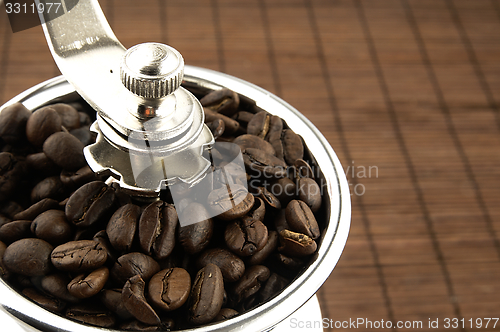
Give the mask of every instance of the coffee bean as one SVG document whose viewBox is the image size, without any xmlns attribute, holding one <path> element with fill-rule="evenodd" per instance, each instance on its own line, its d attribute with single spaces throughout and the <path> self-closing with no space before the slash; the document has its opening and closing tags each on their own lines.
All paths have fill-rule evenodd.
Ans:
<svg viewBox="0 0 500 332">
<path fill-rule="evenodd" d="M 75 137 L 69 133 L 61 132 L 57 132 L 48 137 L 43 144 L 43 151 L 49 159 L 62 168 L 70 170 L 76 170 L 87 165 L 83 153 L 84 145 Z"/>
<path fill-rule="evenodd" d="M 109 275 L 109 271 L 107 267 L 103 266 L 93 271 L 88 274 L 80 274 L 70 281 L 67 287 L 70 294 L 78 298 L 83 299 L 91 297 L 95 295 L 101 291 L 108 279 Z"/>
<path fill-rule="evenodd" d="M 113 328 L 116 324 L 116 319 L 111 312 L 104 308 L 100 306 L 93 304 L 78 304 L 80 305 L 75 305 L 67 309 L 65 315 L 68 318 L 79 322 L 95 326 L 106 328 Z"/>
<path fill-rule="evenodd" d="M 72 241 L 58 246 L 52 251 L 51 258 L 52 263 L 58 270 L 72 272 L 76 272 L 87 271 L 99 268 L 101 266 L 107 261 L 107 251 L 98 242 L 90 240 L 81 240 L 79 241 Z"/>
<path fill-rule="evenodd" d="M 237 314 L 238 316 L 238 311 L 235 310 L 230 308 L 222 308 L 212 322 L 217 322 L 226 320 L 236 316 Z"/>
<path fill-rule="evenodd" d="M 222 307 L 224 291 L 223 277 L 219 267 L 213 264 L 209 264 L 199 270 L 194 280 L 192 288 L 189 296 L 188 305 L 188 319 L 191 324 L 198 325 L 207 323 L 214 319 Z"/>
<path fill-rule="evenodd" d="M 28 119 L 32 114 L 25 106 L 20 103 L 15 103 L 11 105 L 4 108 L 0 113 L 0 136 L 6 143 L 11 144 L 16 144 L 25 139 L 26 125 Z"/>
<path fill-rule="evenodd" d="M 302 142 L 301 137 L 289 129 L 285 129 L 282 136 L 283 150 L 285 161 L 290 165 L 294 165 L 297 160 L 303 158 L 304 154 L 304 150 Z"/>
<path fill-rule="evenodd" d="M 231 90 L 226 88 L 221 89 L 213 91 L 202 98 L 200 100 L 201 105 L 206 108 L 227 116 L 232 116 L 237 111 L 239 104 L 239 98 L 238 94 Z"/>
<path fill-rule="evenodd" d="M 91 170 L 89 166 L 85 166 L 76 171 L 63 170 L 60 175 L 60 178 L 63 185 L 69 188 L 77 188 L 89 182 L 98 180 L 95 173 Z"/>
<path fill-rule="evenodd" d="M 286 174 L 286 163 L 278 158 L 259 149 L 247 148 L 243 153 L 243 158 L 245 165 L 250 172 L 256 174 L 257 177 L 260 178 L 264 176 L 276 178 L 284 177 Z"/>
<path fill-rule="evenodd" d="M 242 278 L 232 285 L 231 289 L 231 293 L 232 299 L 235 303 L 239 303 L 249 298 L 258 292 L 264 282 L 269 278 L 270 274 L 270 270 L 266 266 L 260 265 L 255 265 L 248 268 Z"/>
<path fill-rule="evenodd" d="M 251 256 L 257 251 L 263 248 L 268 239 L 268 234 L 267 227 L 260 221 L 249 218 L 242 218 L 241 220 L 233 221 L 227 225 L 224 235 L 226 244 L 231 251 L 237 255 L 242 257 Z"/>
<path fill-rule="evenodd" d="M 12 157 L 8 166 L 4 164 L 4 168 L 2 173 L 0 173 L 0 202 L 11 198 L 16 192 L 19 188 L 23 180 L 26 176 L 27 171 L 27 167 L 25 163 L 18 160 L 9 153 Z M 5 157 L 5 152 L 4 153 L 4 159 Z"/>
<path fill-rule="evenodd" d="M 26 126 L 26 135 L 30 143 L 36 147 L 41 148 L 47 138 L 53 134 L 62 130 L 62 123 L 61 118 L 57 112 L 51 106 L 47 106 L 41 108 L 37 110 L 31 115 L 27 121 Z"/>
<path fill-rule="evenodd" d="M 92 132 L 86 127 L 81 127 L 83 128 L 78 128 L 70 131 L 69 133 L 76 138 L 85 146 L 89 145 L 95 142 L 96 136 L 96 134 Z"/>
<path fill-rule="evenodd" d="M 108 236 L 105 230 L 102 230 L 93 235 L 92 240 L 97 242 L 103 247 L 106 249 L 108 257 L 107 259 L 107 263 L 113 263 L 117 261 L 118 256 L 115 251 L 109 240 Z"/>
<path fill-rule="evenodd" d="M 225 130 L 225 124 L 223 120 L 221 119 L 215 119 L 207 124 L 208 127 L 212 133 L 215 139 L 219 138 L 224 132 Z"/>
<path fill-rule="evenodd" d="M 42 277 L 40 284 L 42 290 L 48 294 L 65 302 L 72 303 L 76 303 L 80 302 L 80 299 L 70 294 L 67 287 L 70 281 L 66 274 L 60 273 L 55 273 L 57 274 L 52 274 Z"/>
<path fill-rule="evenodd" d="M 60 167 L 58 166 L 46 156 L 42 151 L 38 153 L 31 154 L 26 157 L 26 163 L 29 169 L 31 170 L 48 176 L 57 174 L 60 170 Z"/>
<path fill-rule="evenodd" d="M 322 200 L 320 187 L 319 186 L 314 179 L 308 178 L 300 178 L 297 185 L 298 187 L 299 199 L 307 204 L 313 213 L 317 212 L 320 209 Z"/>
<path fill-rule="evenodd" d="M 178 237 L 179 242 L 187 253 L 192 254 L 199 253 L 207 247 L 213 234 L 213 220 L 207 216 L 208 214 L 204 206 L 198 203 L 191 203 L 182 212 L 180 220 L 201 220 L 201 221 L 190 225 L 178 228 Z"/>
<path fill-rule="evenodd" d="M 169 331 L 173 330 L 169 328 L 165 329 L 164 330 L 162 326 L 152 326 L 141 322 L 136 320 L 132 321 L 131 321 L 121 324 L 119 327 L 120 330 L 129 331 L 139 332 L 140 331 Z"/>
<path fill-rule="evenodd" d="M 119 252 L 127 252 L 131 249 L 140 215 L 140 207 L 133 204 L 128 204 L 121 207 L 117 210 L 115 212 L 110 219 L 107 225 L 106 230 L 107 235 L 112 246 Z"/>
<path fill-rule="evenodd" d="M 291 180 L 291 179 L 287 177 L 282 178 L 278 179 L 271 185 L 270 190 L 280 202 L 282 207 L 286 207 L 289 202 L 296 197 L 297 188 L 295 182 Z"/>
<path fill-rule="evenodd" d="M 128 279 L 123 288 L 122 295 L 122 300 L 127 310 L 138 320 L 146 324 L 153 325 L 159 325 L 161 321 L 157 314 L 154 310 L 147 302 L 145 298 L 144 292 L 145 288 L 145 283 L 143 279 L 138 275 L 136 275 Z"/>
<path fill-rule="evenodd" d="M 125 320 L 129 320 L 135 318 L 129 312 L 126 308 L 122 299 L 122 289 L 105 289 L 101 291 L 100 299 L 103 304 L 111 311 L 117 315 L 120 319 Z"/>
<path fill-rule="evenodd" d="M 282 208 L 281 207 L 281 202 L 268 190 L 264 187 L 258 187 L 258 194 L 261 199 L 265 202 L 266 207 L 277 210 Z"/>
<path fill-rule="evenodd" d="M 46 198 L 50 198 L 58 200 L 65 196 L 65 190 L 59 176 L 51 176 L 53 177 L 48 177 L 44 179 L 35 185 L 31 192 L 31 202 L 34 203 Z"/>
<path fill-rule="evenodd" d="M 270 116 L 269 125 L 269 129 L 266 136 L 266 139 L 271 145 L 275 151 L 276 158 L 283 159 L 284 155 L 284 149 L 282 140 L 283 126 L 283 122 L 281 118 L 273 115 L 274 116 Z"/>
<path fill-rule="evenodd" d="M 80 127 L 80 115 L 76 109 L 72 106 L 68 104 L 62 103 L 56 103 L 46 107 L 49 107 L 56 111 L 61 119 L 61 123 L 63 127 L 64 127 L 69 131 Z"/>
<path fill-rule="evenodd" d="M 35 218 L 31 224 L 30 230 L 35 236 L 44 240 L 53 245 L 58 245 L 68 241 L 72 238 L 73 232 L 71 226 L 67 220 L 64 212 L 59 210 L 49 210 L 42 213 Z"/>
<path fill-rule="evenodd" d="M 251 120 L 249 122 L 247 126 L 247 132 L 248 134 L 257 136 L 261 138 L 261 139 L 265 139 L 266 136 L 269 130 L 270 124 L 271 116 L 269 113 L 265 112 L 260 112 L 256 114 L 255 114 Z"/>
<path fill-rule="evenodd" d="M 140 217 L 139 223 L 138 234 L 140 246 L 143 252 L 147 254 L 153 254 L 158 259 L 164 259 L 170 255 L 175 245 L 175 237 L 178 220 L 177 212 L 174 207 L 161 201 L 157 201 L 146 207 Z"/>
<path fill-rule="evenodd" d="M 50 311 L 58 313 L 63 311 L 65 307 L 65 303 L 59 300 L 42 294 L 33 288 L 27 288 L 22 291 L 22 294 L 40 306 Z"/>
<path fill-rule="evenodd" d="M 241 149 L 243 151 L 248 148 L 254 148 L 263 150 L 266 153 L 274 156 L 276 154 L 275 150 L 271 144 L 260 137 L 254 135 L 247 134 L 241 135 L 237 137 L 233 140 L 233 143 L 238 145 Z"/>
<path fill-rule="evenodd" d="M 234 220 L 248 213 L 254 204 L 254 197 L 243 185 L 224 186 L 211 192 L 208 197 L 208 203 L 213 213 L 221 220 Z"/>
<path fill-rule="evenodd" d="M 6 268 L 11 272 L 27 276 L 42 276 L 47 274 L 51 271 L 52 267 L 50 263 L 50 256 L 53 248 L 50 244 L 43 240 L 34 238 L 26 238 L 17 241 L 9 245 L 6 249 L 3 256 L 3 262 Z"/>
<path fill-rule="evenodd" d="M 218 266 L 222 273 L 224 280 L 228 282 L 232 282 L 236 281 L 241 278 L 245 271 L 245 265 L 243 261 L 232 253 L 224 249 L 218 248 L 215 248 L 204 251 L 197 260 L 197 267 L 200 269 L 209 264 L 213 264 Z"/>
<path fill-rule="evenodd" d="M 266 209 L 266 207 L 264 201 L 259 197 L 255 197 L 254 200 L 254 204 L 248 215 L 251 219 L 258 220 L 263 222 L 265 217 Z"/>
<path fill-rule="evenodd" d="M 291 230 L 301 233 L 305 234 L 309 237 L 313 239 L 317 239 L 320 235 L 320 231 L 315 217 L 313 213 L 306 203 L 300 200 L 293 200 L 286 206 L 286 220 Z"/>
<path fill-rule="evenodd" d="M 65 208 L 65 212 L 68 220 L 80 227 L 87 227 L 97 222 L 105 215 L 106 215 L 115 202 L 115 198 L 114 190 L 101 181 L 93 181 L 82 186 L 70 196 Z"/>
<path fill-rule="evenodd" d="M 297 172 L 297 176 L 301 178 L 309 178 L 313 179 L 315 178 L 314 173 L 309 163 L 302 159 L 297 159 L 295 162 L 294 166 L 295 166 Z"/>
<path fill-rule="evenodd" d="M 289 283 L 289 281 L 285 278 L 275 273 L 271 273 L 270 277 L 267 280 L 264 285 L 261 289 L 259 293 L 259 298 L 260 296 L 261 301 L 266 301 L 268 300 L 286 287 Z"/>
<path fill-rule="evenodd" d="M 48 210 L 56 209 L 60 205 L 55 199 L 49 198 L 45 198 L 32 205 L 28 208 L 14 215 L 14 219 L 19 220 L 19 219 L 32 220 L 36 218 L 40 214 Z"/>
<path fill-rule="evenodd" d="M 222 114 L 216 112 L 208 108 L 204 108 L 205 117 L 205 121 L 207 122 L 211 122 L 218 119 L 222 120 L 224 123 L 224 135 L 228 135 L 229 136 L 234 134 L 238 131 L 239 127 L 239 123 L 235 120 Z"/>
<path fill-rule="evenodd" d="M 309 255 L 315 252 L 317 247 L 316 242 L 307 235 L 287 230 L 284 230 L 279 233 L 280 239 L 280 246 L 278 250 L 286 255 L 289 255 L 293 257 L 301 257 Z"/>
<path fill-rule="evenodd" d="M 3 259 L 4 253 L 7 247 L 8 246 L 4 243 L 0 241 L 0 278 L 4 278 L 2 279 L 7 280 L 10 278 L 10 273 L 3 263 Z"/>
<path fill-rule="evenodd" d="M 0 227 L 0 240 L 7 244 L 9 244 L 16 241 L 27 237 L 31 237 L 30 230 L 31 221 L 27 220 L 15 220 L 17 221 L 12 221 Z"/>
<path fill-rule="evenodd" d="M 160 310 L 168 312 L 176 309 L 182 306 L 187 301 L 191 288 L 191 279 L 189 273 L 185 270 L 177 267 L 162 270 L 153 276 L 150 281 L 148 287 L 148 297 L 153 305 Z"/>
<path fill-rule="evenodd" d="M 133 253 L 128 253 L 121 256 L 118 259 L 111 269 L 111 276 L 116 280 L 122 285 L 130 278 L 136 275 L 140 275 L 143 280 L 147 281 L 155 274 L 160 270 L 160 266 L 153 258 L 142 253 L 136 252 L 131 252 Z"/>
<path fill-rule="evenodd" d="M 268 232 L 268 240 L 262 249 L 257 251 L 251 256 L 246 259 L 246 263 L 249 265 L 257 265 L 261 264 L 270 256 L 272 252 L 275 252 L 277 248 L 279 243 L 278 234 L 276 231 L 272 230 Z"/>
</svg>

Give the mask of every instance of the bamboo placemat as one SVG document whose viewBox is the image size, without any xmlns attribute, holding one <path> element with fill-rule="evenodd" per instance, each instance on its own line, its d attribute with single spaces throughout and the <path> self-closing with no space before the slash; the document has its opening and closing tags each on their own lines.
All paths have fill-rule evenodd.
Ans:
<svg viewBox="0 0 500 332">
<path fill-rule="evenodd" d="M 339 323 L 362 319 L 376 322 L 410 322 L 413 328 L 387 328 L 383 330 L 458 330 L 465 331 L 476 330 L 476 319 L 482 319 L 482 331 L 500 330 L 500 321 L 494 329 L 492 320 L 485 329 L 486 318 L 500 316 L 500 86 L 500 0 L 187 0 L 165 1 L 101 0 L 101 4 L 119 40 L 127 47 L 146 41 L 165 42 L 182 52 L 186 63 L 228 73 L 258 85 L 280 96 L 305 114 L 327 138 L 337 153 L 347 174 L 352 192 L 352 226 L 347 246 L 338 265 L 318 294 L 324 317 L 331 319 L 332 330 L 343 330 Z M 29 87 L 59 74 L 49 53 L 40 26 L 13 34 L 3 10 L 0 14 L 0 104 Z M 453 318 L 462 319 L 456 328 L 446 329 L 446 318 L 453 328 Z M 381 330 L 365 325 L 359 325 L 357 330 Z M 431 329 L 428 324 L 437 320 L 438 329 Z M 412 322 L 423 322 L 421 327 Z"/>
</svg>

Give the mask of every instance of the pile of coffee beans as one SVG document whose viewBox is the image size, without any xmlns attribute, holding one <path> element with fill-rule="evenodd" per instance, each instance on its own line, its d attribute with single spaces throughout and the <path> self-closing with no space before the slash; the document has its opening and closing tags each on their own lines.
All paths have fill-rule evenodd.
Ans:
<svg viewBox="0 0 500 332">
<path fill-rule="evenodd" d="M 6 107 L 0 115 L 0 276 L 23 295 L 48 310 L 85 324 L 122 330 L 153 331 L 177 330 L 228 319 L 251 309 L 275 296 L 303 271 L 314 257 L 325 222 L 325 210 L 321 193 L 321 177 L 301 137 L 288 128 L 283 120 L 258 108 L 254 102 L 227 89 L 213 91 L 194 91 L 205 109 L 206 123 L 218 142 L 231 142 L 241 147 L 246 173 L 234 182 L 248 185 L 248 192 L 234 188 L 233 196 L 242 195 L 240 203 L 218 211 L 222 205 L 183 199 L 183 210 L 175 206 L 167 187 L 156 200 L 135 197 L 101 175 L 94 174 L 86 163 L 82 149 L 96 140 L 89 128 L 95 113 L 82 101 L 48 105 L 31 112 L 19 103 Z M 201 221 L 181 228 L 178 212 L 184 218 L 205 216 Z M 224 188 L 214 188 L 208 197 L 215 202 L 228 190 Z M 211 155 L 218 155 L 215 147 Z"/>
</svg>

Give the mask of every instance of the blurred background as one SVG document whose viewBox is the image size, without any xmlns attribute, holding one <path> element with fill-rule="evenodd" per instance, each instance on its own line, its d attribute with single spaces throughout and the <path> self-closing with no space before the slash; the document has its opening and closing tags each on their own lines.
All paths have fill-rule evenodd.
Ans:
<svg viewBox="0 0 500 332">
<path fill-rule="evenodd" d="M 233 75 L 263 87 L 287 101 L 309 118 L 330 142 L 343 164 L 352 192 L 352 226 L 344 253 L 333 273 L 318 293 L 323 315 L 334 322 L 361 319 L 374 321 L 422 321 L 424 326 L 413 330 L 431 330 L 427 322 L 439 320 L 438 330 L 446 330 L 446 318 L 452 330 L 468 331 L 472 330 L 493 331 L 500 329 L 500 321 L 494 329 L 492 320 L 486 328 L 486 319 L 500 315 L 500 0 L 123 0 L 100 0 L 101 5 L 117 37 L 127 48 L 142 42 L 155 41 L 169 44 L 181 52 L 187 64 L 213 69 Z M 13 34 L 3 7 L 0 13 L 0 105 L 31 86 L 60 74 L 50 55 L 40 26 Z M 453 317 L 458 319 L 458 326 L 453 326 Z"/>
</svg>

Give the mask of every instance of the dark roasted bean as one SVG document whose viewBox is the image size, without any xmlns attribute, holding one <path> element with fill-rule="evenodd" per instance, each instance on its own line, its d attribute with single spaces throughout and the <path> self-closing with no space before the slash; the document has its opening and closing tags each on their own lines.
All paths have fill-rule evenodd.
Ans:
<svg viewBox="0 0 500 332">
<path fill-rule="evenodd" d="M 34 171 L 39 172 L 45 175 L 55 175 L 60 171 L 60 167 L 56 165 L 53 161 L 48 158 L 42 151 L 38 153 L 31 154 L 26 157 L 26 163 L 29 169 Z"/>
<path fill-rule="evenodd" d="M 62 130 L 61 126 L 62 124 L 61 118 L 57 112 L 51 106 L 47 106 L 41 108 L 37 110 L 31 115 L 27 121 L 26 126 L 26 135 L 29 142 L 35 146 L 41 148 L 47 138 L 51 135 Z"/>
<path fill-rule="evenodd" d="M 73 232 L 71 226 L 67 220 L 64 212 L 59 210 L 48 210 L 36 217 L 31 224 L 31 231 L 35 236 L 44 240 L 54 245 L 58 245 L 68 241 L 72 238 Z"/>
<path fill-rule="evenodd" d="M 54 104 L 47 106 L 55 110 L 60 117 L 62 126 L 66 128 L 69 131 L 80 127 L 80 116 L 77 110 L 72 106 L 68 104 L 62 103 L 57 103 L 59 104 Z"/>
<path fill-rule="evenodd" d="M 27 220 L 15 220 L 17 221 L 12 221 L 0 227 L 0 240 L 7 244 L 9 244 L 16 241 L 27 237 L 31 237 L 30 230 L 31 221 Z"/>
<path fill-rule="evenodd" d="M 307 235 L 287 230 L 284 230 L 279 233 L 280 239 L 280 246 L 278 250 L 286 255 L 289 255 L 293 257 L 301 257 L 309 255 L 315 252 L 317 247 L 316 242 Z"/>
<path fill-rule="evenodd" d="M 31 202 L 34 203 L 46 198 L 51 198 L 57 200 L 62 198 L 65 196 L 65 192 L 64 187 L 59 177 L 60 176 L 53 176 L 44 179 L 35 185 L 31 192 Z"/>
<path fill-rule="evenodd" d="M 122 289 L 106 289 L 101 291 L 100 299 L 103 304 L 111 311 L 117 315 L 120 319 L 124 320 L 128 320 L 133 319 L 133 316 L 129 313 L 124 304 L 122 300 Z"/>
<path fill-rule="evenodd" d="M 306 203 L 300 200 L 293 200 L 286 206 L 286 220 L 291 230 L 304 234 L 313 239 L 317 239 L 320 235 L 320 231 L 315 217 L 313 213 Z"/>
<path fill-rule="evenodd" d="M 50 256 L 53 248 L 50 244 L 43 240 L 34 238 L 25 238 L 17 241 L 9 245 L 6 249 L 3 256 L 3 262 L 6 268 L 11 272 L 27 276 L 42 276 L 47 274 L 51 271 Z"/>
<path fill-rule="evenodd" d="M 239 123 L 235 120 L 222 114 L 215 112 L 208 108 L 204 108 L 205 116 L 205 121 L 207 122 L 211 122 L 217 119 L 221 119 L 224 123 L 224 135 L 230 135 L 234 134 L 238 131 L 239 127 Z"/>
<path fill-rule="evenodd" d="M 6 250 L 7 246 L 6 244 L 0 241 L 0 278 L 4 278 L 2 279 L 7 280 L 10 278 L 10 274 L 8 270 L 5 266 L 3 262 L 3 258 L 5 250 Z"/>
<path fill-rule="evenodd" d="M 105 248 L 101 246 L 98 242 L 90 240 L 81 240 L 79 241 L 73 241 L 60 245 L 53 250 L 51 256 L 52 264 L 59 270 L 73 272 L 78 272 L 96 269 L 103 265 L 107 259 L 107 252 Z"/>
<path fill-rule="evenodd" d="M 49 198 L 45 198 L 32 205 L 27 209 L 18 213 L 13 217 L 17 220 L 23 219 L 26 220 L 32 220 L 36 218 L 40 214 L 48 210 L 55 209 L 58 207 L 58 203 L 56 200 Z"/>
<path fill-rule="evenodd" d="M 287 177 L 283 177 L 275 181 L 270 187 L 270 192 L 275 195 L 275 196 L 280 202 L 282 207 L 286 207 L 289 202 L 296 197 L 297 189 L 296 184 L 292 180 Z"/>
<path fill-rule="evenodd" d="M 238 145 L 241 149 L 243 151 L 248 148 L 254 148 L 262 150 L 268 154 L 275 155 L 276 153 L 274 149 L 270 143 L 259 137 L 254 135 L 247 134 L 245 135 L 241 135 L 237 137 L 233 140 L 233 143 Z"/>
<path fill-rule="evenodd" d="M 232 282 L 236 281 L 241 278 L 245 271 L 245 265 L 243 261 L 232 253 L 224 249 L 218 248 L 215 248 L 204 251 L 197 260 L 196 264 L 198 269 L 202 268 L 210 263 L 218 266 L 221 270 L 224 280 L 228 282 Z"/>
<path fill-rule="evenodd" d="M 137 252 L 133 252 L 120 256 L 117 261 L 112 268 L 110 272 L 112 277 L 116 280 L 122 285 L 130 278 L 136 275 L 140 275 L 143 280 L 147 281 L 155 274 L 160 271 L 160 267 L 158 263 L 151 257 L 141 253 Z"/>
<path fill-rule="evenodd" d="M 78 298 L 82 299 L 91 297 L 95 295 L 101 291 L 107 281 L 109 276 L 109 272 L 108 268 L 103 266 L 93 271 L 88 274 L 81 274 L 77 275 L 74 279 L 70 281 L 67 287 L 70 294 Z"/>
<path fill-rule="evenodd" d="M 27 288 L 22 291 L 22 294 L 29 298 L 31 300 L 47 310 L 58 313 L 63 311 L 65 307 L 65 303 L 55 298 L 49 297 L 40 293 L 36 289 L 32 288 Z"/>
<path fill-rule="evenodd" d="M 146 324 L 153 325 L 158 325 L 162 322 L 159 317 L 153 308 L 148 304 L 144 294 L 145 287 L 145 283 L 143 279 L 138 274 L 128 279 L 122 291 L 122 300 L 127 310 L 138 320 Z"/>
<path fill-rule="evenodd" d="M 266 207 L 277 210 L 282 208 L 281 207 L 281 202 L 277 199 L 275 195 L 264 187 L 260 187 L 258 188 L 258 192 L 259 198 L 261 198 L 265 203 Z"/>
<path fill-rule="evenodd" d="M 288 285 L 289 281 L 283 277 L 275 273 L 272 273 L 268 279 L 265 284 L 261 289 L 259 293 L 260 300 L 264 302 L 268 300 L 282 290 Z"/>
<path fill-rule="evenodd" d="M 249 122 L 247 126 L 247 133 L 253 135 L 257 136 L 263 139 L 265 139 L 266 136 L 269 130 L 270 125 L 270 121 L 271 115 L 266 112 L 260 112 L 256 114 L 255 114 Z"/>
<path fill-rule="evenodd" d="M 219 267 L 213 264 L 209 264 L 199 270 L 196 276 L 189 296 L 188 305 L 188 319 L 191 324 L 198 325 L 207 323 L 214 319 L 222 307 L 224 291 L 223 277 Z"/>
<path fill-rule="evenodd" d="M 100 218 L 104 216 L 113 205 L 115 201 L 115 197 L 114 190 L 101 181 L 94 181 L 84 185 L 81 187 L 71 195 L 66 205 L 65 212 L 68 220 L 81 227 L 86 227 L 92 225 L 97 222 Z"/>
<path fill-rule="evenodd" d="M 284 149 L 282 140 L 283 126 L 283 122 L 281 118 L 274 115 L 270 117 L 269 124 L 269 128 L 268 132 L 266 136 L 266 140 L 270 143 L 275 151 L 275 156 L 283 160 L 284 154 Z"/>
<path fill-rule="evenodd" d="M 241 220 L 237 220 L 230 223 L 226 227 L 224 235 L 226 244 L 231 251 L 237 255 L 242 257 L 251 256 L 257 251 L 263 248 L 267 241 L 268 235 L 267 227 L 260 221 L 249 218 L 242 218 Z"/>
<path fill-rule="evenodd" d="M 302 159 L 297 159 L 294 165 L 296 169 L 298 177 L 303 178 L 309 178 L 313 179 L 315 178 L 313 170 L 309 164 L 309 163 Z"/>
<path fill-rule="evenodd" d="M 106 230 L 107 235 L 112 246 L 119 252 L 127 252 L 131 249 L 140 215 L 140 207 L 133 204 L 128 204 L 121 207 L 117 210 L 115 212 L 110 219 L 107 225 Z"/>
<path fill-rule="evenodd" d="M 231 289 L 231 293 L 232 299 L 236 304 L 240 302 L 249 298 L 258 292 L 262 284 L 269 278 L 270 274 L 270 270 L 266 266 L 260 265 L 255 265 L 248 268 L 242 278 L 232 285 Z"/>
<path fill-rule="evenodd" d="M 299 178 L 297 186 L 298 186 L 299 199 L 307 204 L 313 213 L 317 212 L 320 209 L 322 200 L 320 187 L 315 181 L 314 179 L 308 178 Z"/>
<path fill-rule="evenodd" d="M 237 111 L 239 104 L 239 98 L 238 94 L 231 90 L 226 88 L 221 89 L 213 91 L 199 100 L 202 106 L 219 113 L 227 116 L 231 116 Z"/>
<path fill-rule="evenodd" d="M 185 269 L 175 267 L 163 270 L 154 275 L 151 279 L 148 286 L 148 297 L 153 305 L 157 308 L 163 311 L 172 311 L 182 306 L 187 301 L 191 288 L 191 279 L 189 274 Z"/>
<path fill-rule="evenodd" d="M 254 204 L 248 215 L 251 219 L 258 220 L 263 222 L 265 217 L 266 209 L 266 207 L 264 202 L 261 198 L 257 197 L 254 200 Z"/>
<path fill-rule="evenodd" d="M 78 304 L 80 305 L 75 305 L 67 309 L 65 315 L 66 317 L 76 321 L 100 327 L 107 328 L 113 328 L 116 324 L 116 319 L 111 312 L 102 307 L 91 304 Z"/>
<path fill-rule="evenodd" d="M 238 315 L 238 311 L 235 310 L 230 308 L 222 308 L 214 319 L 213 322 L 217 322 L 226 320 Z"/>
<path fill-rule="evenodd" d="M 208 214 L 203 205 L 196 203 L 191 203 L 183 210 L 181 220 L 200 220 L 202 221 L 186 226 L 178 228 L 178 237 L 179 242 L 187 253 L 192 254 L 199 253 L 207 247 L 213 234 L 213 220 L 207 216 Z"/>
<path fill-rule="evenodd" d="M 268 240 L 262 249 L 256 252 L 245 261 L 249 265 L 256 265 L 261 264 L 269 257 L 272 252 L 276 251 L 279 243 L 278 234 L 276 231 L 268 231 Z"/>
<path fill-rule="evenodd" d="M 11 105 L 4 108 L 0 113 L 0 136 L 6 143 L 13 144 L 17 144 L 25 138 L 25 133 L 27 120 L 32 114 L 25 106 L 20 103 L 15 103 Z"/>
<path fill-rule="evenodd" d="M 74 136 L 68 133 L 63 132 L 59 132 L 51 135 L 47 138 L 43 144 L 43 151 L 49 159 L 62 168 L 70 170 L 76 170 L 87 165 L 83 153 L 84 145 Z"/>
<path fill-rule="evenodd" d="M 43 291 L 52 296 L 66 302 L 71 303 L 76 303 L 80 302 L 80 299 L 70 294 L 67 287 L 70 281 L 66 274 L 60 273 L 52 274 L 42 277 L 40 284 Z"/>
<path fill-rule="evenodd" d="M 91 170 L 89 166 L 85 166 L 76 171 L 71 171 L 63 170 L 60 175 L 61 182 L 68 188 L 77 188 L 89 182 L 98 180 L 95 173 Z"/>
<path fill-rule="evenodd" d="M 249 170 L 249 172 L 253 173 L 257 178 L 266 177 L 271 177 L 278 178 L 286 176 L 286 165 L 284 161 L 259 149 L 247 148 L 243 153 L 243 158 L 245 165 Z"/>
<path fill-rule="evenodd" d="M 212 133 L 215 139 L 219 138 L 224 132 L 225 130 L 225 124 L 223 120 L 221 119 L 216 119 L 206 124 Z"/>
<path fill-rule="evenodd" d="M 241 217 L 249 212 L 254 203 L 254 197 L 244 186 L 235 184 L 235 185 L 222 187 L 211 192 L 208 197 L 208 203 L 211 209 L 218 218 L 224 220 L 233 220 Z"/>
<path fill-rule="evenodd" d="M 285 129 L 282 136 L 283 150 L 284 157 L 286 162 L 290 165 L 294 165 L 297 160 L 303 158 L 304 154 L 304 150 L 302 142 L 301 137 L 289 129 Z"/>
</svg>

